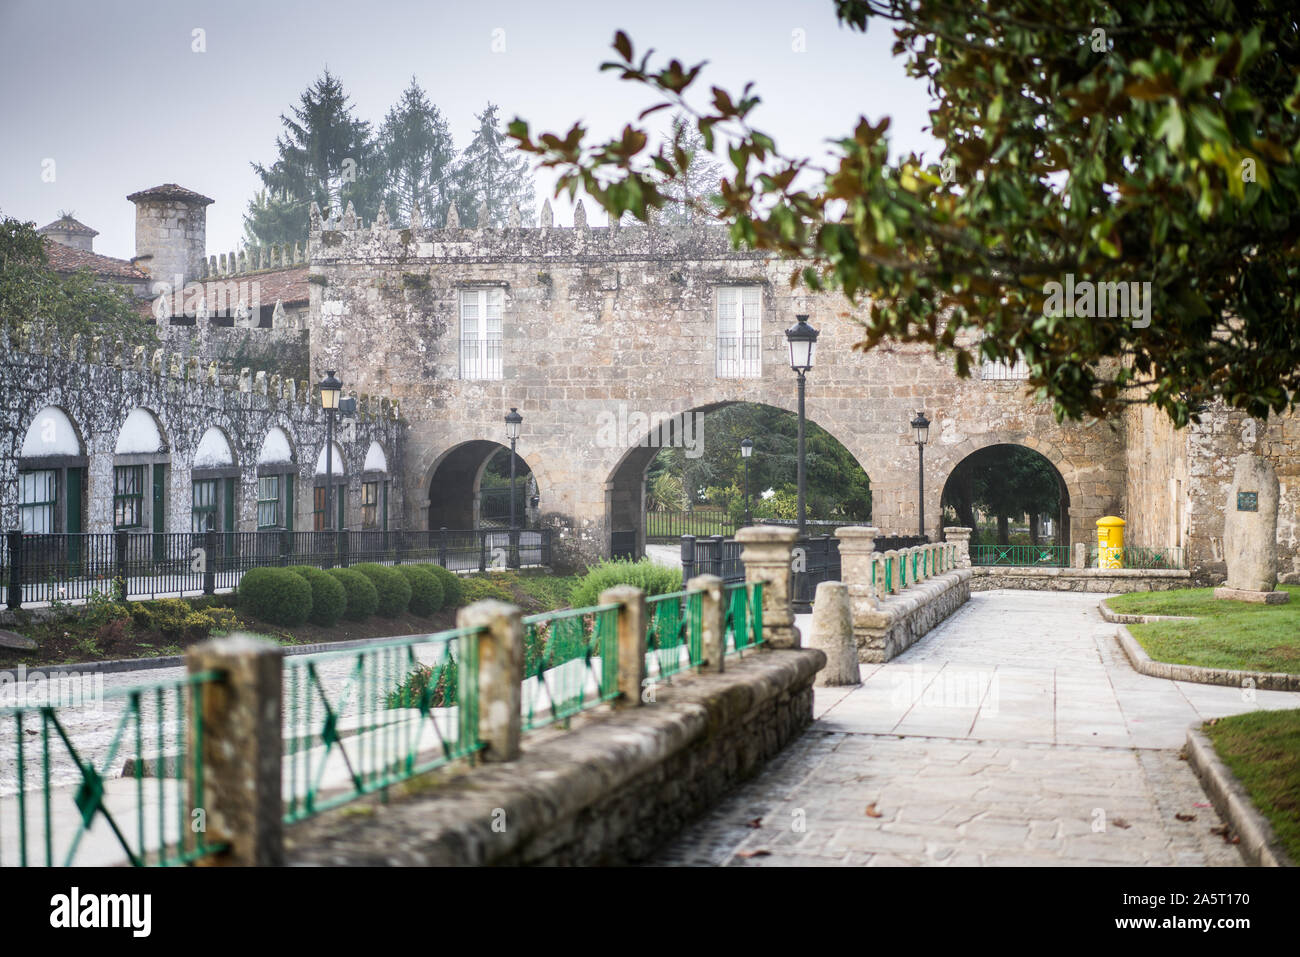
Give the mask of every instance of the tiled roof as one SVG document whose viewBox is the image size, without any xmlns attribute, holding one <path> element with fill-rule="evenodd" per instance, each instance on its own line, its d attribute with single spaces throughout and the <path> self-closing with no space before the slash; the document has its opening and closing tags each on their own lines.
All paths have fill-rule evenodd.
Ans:
<svg viewBox="0 0 1300 957">
<path fill-rule="evenodd" d="M 41 234 L 54 231 L 74 234 L 94 236 L 99 235 L 97 231 L 76 220 L 68 214 L 36 231 Z"/>
<path fill-rule="evenodd" d="M 134 193 L 126 197 L 129 201 L 134 202 L 143 199 L 174 199 L 199 203 L 206 205 L 213 203 L 213 200 L 198 193 L 180 186 L 177 184 L 172 183 L 161 185 Z"/>
<path fill-rule="evenodd" d="M 215 276 L 193 280 L 194 282 L 220 284 L 230 283 L 243 284 L 257 283 L 256 293 L 260 307 L 271 307 L 279 300 L 285 307 L 305 305 L 309 301 L 310 287 L 308 280 L 308 267 L 304 265 L 286 269 Z M 174 294 L 171 315 L 183 315 L 189 299 L 182 289 Z M 141 314 L 151 314 L 152 300 L 141 307 Z M 240 292 L 247 290 L 250 296 L 255 291 L 241 285 Z M 206 303 L 210 309 L 215 307 L 215 293 L 213 302 Z M 236 306 L 237 301 L 227 305 Z"/>
<path fill-rule="evenodd" d="M 59 272 L 71 272 L 85 268 L 98 277 L 118 280 L 139 281 L 148 281 L 149 275 L 127 261 L 73 248 L 46 237 L 44 245 L 49 267 Z"/>
</svg>

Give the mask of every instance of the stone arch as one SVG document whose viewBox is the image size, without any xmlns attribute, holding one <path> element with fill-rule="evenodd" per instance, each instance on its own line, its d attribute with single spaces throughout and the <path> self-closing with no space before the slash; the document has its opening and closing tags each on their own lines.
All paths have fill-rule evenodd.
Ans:
<svg viewBox="0 0 1300 957">
<path fill-rule="evenodd" d="M 160 532 L 166 531 L 170 510 L 167 506 L 173 486 L 171 447 L 165 428 L 158 413 L 146 407 L 136 406 L 129 411 L 118 430 L 113 453 L 113 527 L 117 529 Z M 161 538 L 154 542 L 154 560 L 161 558 Z"/>
<path fill-rule="evenodd" d="M 80 430 L 65 409 L 55 405 L 49 405 L 42 408 L 33 416 L 20 447 L 19 458 L 24 460 L 52 456 L 85 456 L 85 446 Z"/>
<path fill-rule="evenodd" d="M 683 423 L 685 417 L 696 416 L 698 421 L 711 412 L 734 405 L 754 405 L 794 414 L 796 410 L 779 401 L 769 401 L 765 395 L 763 401 L 741 398 L 728 398 L 692 405 L 687 400 L 685 409 L 664 414 L 664 424 L 657 427 L 652 424 L 644 431 L 615 417 L 615 437 L 626 443 L 626 447 L 609 470 L 605 482 L 605 519 L 607 531 L 606 554 L 631 552 L 637 556 L 645 553 L 645 482 L 648 469 L 667 441 L 652 444 L 659 436 L 670 435 L 670 423 Z M 824 426 L 813 410 L 806 412 L 807 421 L 818 426 L 846 450 L 869 477 L 873 474 L 855 447 L 858 443 L 846 442 L 837 428 Z M 690 427 L 684 429 L 689 438 Z"/>
<path fill-rule="evenodd" d="M 941 510 L 943 498 L 956 471 L 975 454 L 986 449 L 1001 447 L 1016 447 L 1030 449 L 1052 466 L 1058 480 L 1060 499 L 1058 519 L 1060 530 L 1058 544 L 1067 545 L 1077 540 L 1072 504 L 1077 502 L 1080 491 L 1078 471 L 1072 462 L 1052 443 L 1033 436 L 1022 435 L 1012 436 L 989 435 L 969 439 L 945 448 L 950 464 L 936 490 L 938 496 L 934 504 L 937 510 Z"/>
<path fill-rule="evenodd" d="M 472 439 L 447 448 L 431 463 L 424 476 L 424 486 L 427 496 L 427 528 L 435 530 L 441 528 L 464 530 L 480 527 L 482 519 L 481 497 L 483 476 L 491 461 L 502 452 L 509 456 L 509 445 L 490 439 Z M 525 484 L 530 473 L 541 490 L 543 481 L 539 474 L 537 454 L 525 455 L 516 451 L 517 458 L 523 468 L 518 470 L 519 481 Z M 523 524 L 526 515 L 517 513 L 517 521 Z"/>
<path fill-rule="evenodd" d="M 33 417 L 23 437 L 17 461 L 18 510 L 19 528 L 29 534 L 84 531 L 85 500 L 86 448 L 79 429 L 64 409 L 50 404 L 41 408 Z"/>
</svg>

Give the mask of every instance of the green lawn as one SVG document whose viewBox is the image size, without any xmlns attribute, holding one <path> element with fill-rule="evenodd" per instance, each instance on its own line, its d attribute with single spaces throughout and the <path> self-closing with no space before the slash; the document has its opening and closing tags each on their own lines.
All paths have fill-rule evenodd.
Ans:
<svg viewBox="0 0 1300 957">
<path fill-rule="evenodd" d="M 1238 670 L 1300 673 L 1300 586 L 1279 586 L 1291 594 L 1291 601 L 1280 606 L 1216 600 L 1210 588 L 1124 594 L 1107 600 L 1110 608 L 1117 613 L 1190 616 L 1196 621 L 1173 621 L 1128 625 L 1131 633 L 1153 659 L 1169 663 Z"/>
<path fill-rule="evenodd" d="M 1300 862 L 1300 710 L 1254 712 L 1220 719 L 1203 727 L 1220 757 L 1247 790 L 1256 807 L 1267 817 L 1285 850 L 1294 862 Z"/>
</svg>

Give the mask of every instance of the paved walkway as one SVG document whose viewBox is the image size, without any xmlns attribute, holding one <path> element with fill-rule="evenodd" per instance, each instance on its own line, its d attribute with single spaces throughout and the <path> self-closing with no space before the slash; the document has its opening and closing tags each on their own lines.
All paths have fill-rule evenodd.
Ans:
<svg viewBox="0 0 1300 957">
<path fill-rule="evenodd" d="M 815 723 L 755 780 L 741 787 L 659 854 L 652 863 L 674 865 L 1241 865 L 1237 850 L 1211 831 L 1222 824 L 1180 753 L 1188 725 L 1206 718 L 1260 709 L 1300 707 L 1300 694 L 1259 691 L 1248 701 L 1239 689 L 1149 678 L 1133 671 L 1096 607 L 1100 595 L 1012 591 L 977 592 L 959 612 L 893 663 L 861 666 L 861 687 L 816 689 Z"/>
</svg>

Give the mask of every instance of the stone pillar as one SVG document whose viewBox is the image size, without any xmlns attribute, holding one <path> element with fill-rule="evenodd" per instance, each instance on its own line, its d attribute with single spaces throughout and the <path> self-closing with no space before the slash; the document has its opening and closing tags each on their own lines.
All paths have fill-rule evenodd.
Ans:
<svg viewBox="0 0 1300 957">
<path fill-rule="evenodd" d="M 617 615 L 618 681 L 619 697 L 612 700 L 615 708 L 637 707 L 643 702 L 641 696 L 646 678 L 646 604 L 644 590 L 630 585 L 619 585 L 601 592 L 598 600 L 601 605 L 615 603 L 620 606 Z"/>
<path fill-rule="evenodd" d="M 197 780 L 187 767 L 190 807 L 204 810 L 207 843 L 229 845 L 229 851 L 197 860 L 200 866 L 280 866 L 284 864 L 282 809 L 282 651 L 278 645 L 253 635 L 238 633 L 191 646 L 186 653 L 187 673 L 218 671 L 225 677 L 193 686 L 202 718 L 201 743 L 197 740 L 199 729 L 192 720 L 186 723 L 186 754 L 196 756 L 202 770 L 203 794 L 196 793 Z"/>
<path fill-rule="evenodd" d="M 1076 569 L 1085 569 L 1087 566 L 1088 550 L 1088 543 L 1080 541 L 1075 543 L 1073 546 L 1072 567 Z"/>
<path fill-rule="evenodd" d="M 687 583 L 687 590 L 704 592 L 699 598 L 702 608 L 701 620 L 702 626 L 701 671 L 720 672 L 724 671 L 726 608 L 722 578 L 715 575 L 701 575 L 693 578 Z"/>
<path fill-rule="evenodd" d="M 818 584 L 815 597 L 809 647 L 821 649 L 826 654 L 827 664 L 817 675 L 815 684 L 821 686 L 856 685 L 860 683 L 857 652 L 849 585 L 839 582 L 825 581 Z"/>
<path fill-rule="evenodd" d="M 798 534 L 796 529 L 759 525 L 739 529 L 734 539 L 743 545 L 741 561 L 745 565 L 746 582 L 763 581 L 763 643 L 770 648 L 799 648 L 799 634 L 794 625 L 791 600 L 792 590 L 792 552 Z"/>
<path fill-rule="evenodd" d="M 478 636 L 479 739 L 486 747 L 480 754 L 485 761 L 500 762 L 513 760 L 519 756 L 521 733 L 521 687 L 523 679 L 523 629 L 521 608 L 500 601 L 487 599 L 462 608 L 457 613 L 457 628 L 485 628 Z"/>
<path fill-rule="evenodd" d="M 971 568 L 970 539 L 973 530 L 968 527 L 944 527 L 943 531 L 947 541 L 956 545 L 956 568 Z"/>
<path fill-rule="evenodd" d="M 835 535 L 839 542 L 839 550 L 841 558 L 841 579 L 848 587 L 859 586 L 869 588 L 871 584 L 871 569 L 875 554 L 875 539 L 878 534 L 878 528 L 865 526 L 849 526 L 836 529 Z"/>
<path fill-rule="evenodd" d="M 1237 457 L 1224 515 L 1224 555 L 1227 566 L 1226 587 L 1215 588 L 1214 597 L 1266 603 L 1286 603 L 1289 599 L 1289 592 L 1275 590 L 1278 576 L 1277 545 L 1277 521 L 1280 493 L 1280 484 L 1272 464 L 1262 456 L 1246 453 Z"/>
</svg>

